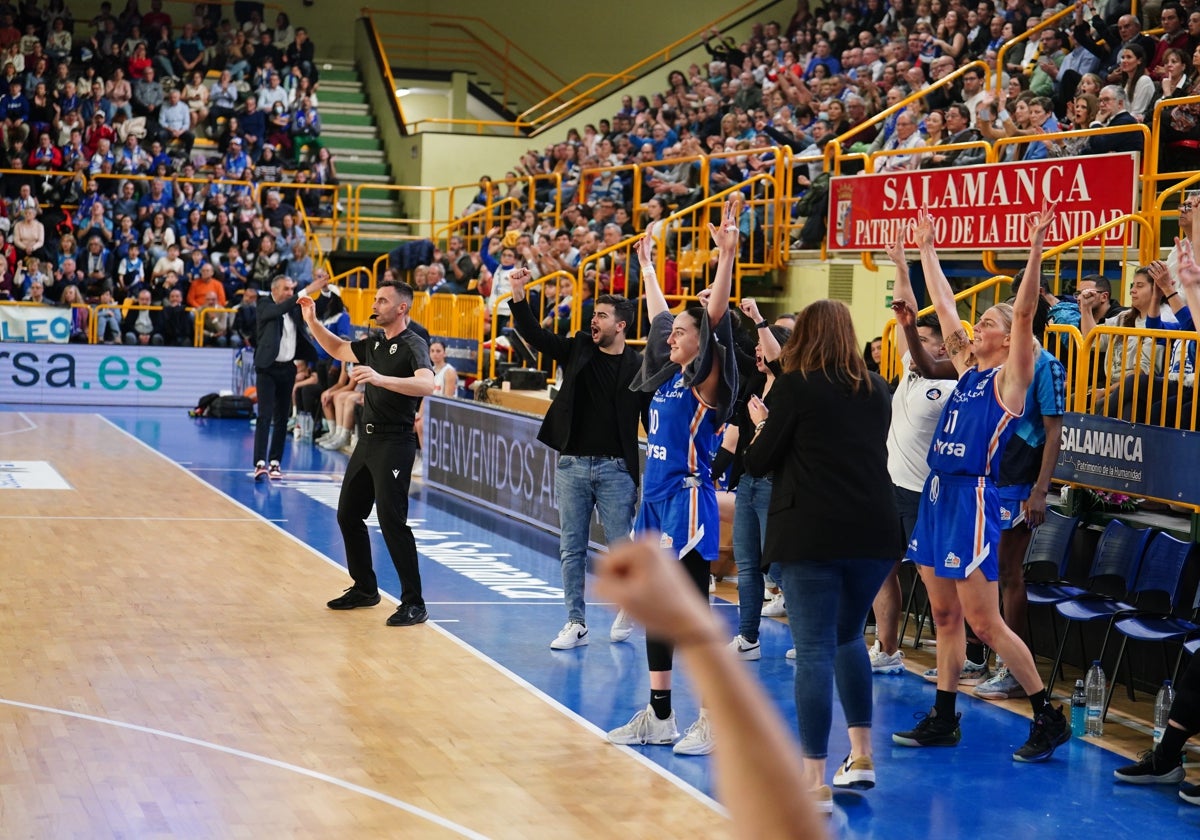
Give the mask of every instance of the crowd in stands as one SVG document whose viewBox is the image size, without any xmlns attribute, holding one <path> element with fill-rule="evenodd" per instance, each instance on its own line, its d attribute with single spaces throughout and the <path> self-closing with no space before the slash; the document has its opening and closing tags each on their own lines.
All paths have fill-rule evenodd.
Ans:
<svg viewBox="0 0 1200 840">
<path fill-rule="evenodd" d="M 225 347 L 253 340 L 253 290 L 262 292 L 276 275 L 287 274 L 302 288 L 324 269 L 314 264 L 304 229 L 304 216 L 328 215 L 337 174 L 333 159 L 322 143 L 314 46 L 303 26 L 293 26 L 285 12 L 266 23 L 259 3 L 197 4 L 193 20 L 177 21 L 155 0 L 143 12 L 137 0 L 128 0 L 119 16 L 107 1 L 91 21 L 76 21 L 63 0 L 0 2 L 0 136 L 5 168 L 0 185 L 0 299 L 73 306 L 72 341 L 87 341 L 91 316 L 97 318 L 96 339 L 108 343 L 193 345 L 196 311 L 214 308 L 238 310 L 203 313 L 203 343 Z M 126 311 L 105 310 L 113 304 L 126 304 Z"/>
</svg>

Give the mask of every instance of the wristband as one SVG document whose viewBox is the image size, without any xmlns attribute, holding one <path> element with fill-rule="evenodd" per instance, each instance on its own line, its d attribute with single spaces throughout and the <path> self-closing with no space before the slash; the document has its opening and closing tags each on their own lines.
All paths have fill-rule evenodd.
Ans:
<svg viewBox="0 0 1200 840">
<path fill-rule="evenodd" d="M 761 421 L 755 425 L 755 431 L 760 433 L 765 426 L 767 421 Z"/>
<path fill-rule="evenodd" d="M 1164 297 L 1164 301 L 1168 301 L 1177 296 L 1180 294 L 1176 291 L 1171 293 L 1171 294 Z"/>
<path fill-rule="evenodd" d="M 768 327 L 768 322 L 764 319 L 755 324 L 756 329 L 764 329 Z"/>
</svg>

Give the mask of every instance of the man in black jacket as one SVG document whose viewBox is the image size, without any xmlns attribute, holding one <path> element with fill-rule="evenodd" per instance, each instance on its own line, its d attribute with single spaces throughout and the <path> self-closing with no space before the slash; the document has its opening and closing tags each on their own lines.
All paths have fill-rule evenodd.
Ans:
<svg viewBox="0 0 1200 840">
<path fill-rule="evenodd" d="M 1105 127 L 1114 127 L 1137 124 L 1137 120 L 1126 110 L 1127 102 L 1125 89 L 1119 85 L 1108 85 L 1102 89 L 1099 95 L 1099 119 Z M 1130 131 L 1111 134 L 1094 135 L 1088 138 L 1080 154 L 1092 155 L 1119 152 L 1143 152 L 1143 135 L 1139 132 Z"/>
<path fill-rule="evenodd" d="M 294 281 L 281 274 L 272 281 L 269 295 L 260 295 L 257 305 L 257 334 L 255 348 L 256 381 L 258 408 L 254 447 L 254 480 L 283 478 L 280 465 L 287 429 L 287 421 L 296 374 L 295 359 L 302 359 L 315 363 L 316 353 L 306 335 Z M 329 281 L 321 276 L 306 287 L 305 294 L 319 293 Z"/>
<path fill-rule="evenodd" d="M 559 651 L 589 644 L 585 617 L 584 585 L 591 518 L 597 509 L 608 542 L 628 538 L 633 525 L 637 499 L 639 468 L 637 433 L 644 399 L 628 388 L 641 364 L 640 354 L 625 344 L 625 330 L 634 315 L 633 302 L 621 296 L 603 295 L 595 301 L 589 333 L 581 331 L 569 338 L 555 335 L 541 327 L 526 298 L 525 285 L 531 275 L 527 268 L 509 273 L 512 290 L 511 311 L 513 325 L 524 341 L 562 366 L 562 384 L 545 417 L 537 438 L 560 454 L 555 472 L 555 491 L 560 520 L 560 557 L 568 622 L 549 645 Z M 621 613 L 612 627 L 611 638 L 616 642 L 628 638 L 631 628 Z"/>
</svg>

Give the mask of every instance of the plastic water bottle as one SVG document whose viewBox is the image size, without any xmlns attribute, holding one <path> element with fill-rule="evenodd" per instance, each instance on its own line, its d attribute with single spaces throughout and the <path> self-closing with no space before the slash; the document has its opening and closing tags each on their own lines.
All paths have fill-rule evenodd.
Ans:
<svg viewBox="0 0 1200 840">
<path fill-rule="evenodd" d="M 1154 726 L 1153 735 L 1154 743 L 1156 747 L 1161 741 L 1169 720 L 1171 707 L 1174 703 L 1175 695 L 1171 680 L 1165 680 L 1157 695 L 1154 711 Z"/>
<path fill-rule="evenodd" d="M 1103 735 L 1103 718 L 1105 690 L 1106 692 L 1105 676 L 1099 660 L 1095 660 L 1087 673 L 1085 686 L 1086 702 L 1086 731 L 1088 735 L 1099 736 Z"/>
<path fill-rule="evenodd" d="M 313 435 L 313 416 L 307 412 L 298 412 L 295 428 L 295 438 L 303 442 L 311 442 Z"/>
<path fill-rule="evenodd" d="M 1077 679 L 1071 699 L 1071 731 L 1073 737 L 1082 737 L 1087 734 L 1086 712 L 1087 700 L 1083 679 Z"/>
</svg>

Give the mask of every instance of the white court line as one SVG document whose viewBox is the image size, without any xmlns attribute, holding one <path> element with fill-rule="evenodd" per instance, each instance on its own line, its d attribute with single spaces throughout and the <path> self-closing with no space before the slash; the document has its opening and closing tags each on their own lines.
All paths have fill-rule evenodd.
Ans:
<svg viewBox="0 0 1200 840">
<path fill-rule="evenodd" d="M 426 820 L 463 836 L 480 840 L 488 840 L 486 836 L 402 800 L 330 775 L 261 755 L 180 734 L 112 719 L 61 709 L 0 698 L 0 704 L 44 713 L 53 714 L 169 739 L 260 763 L 340 787 L 378 801 Z"/>
<path fill-rule="evenodd" d="M 588 731 L 605 740 L 607 734 L 594 724 L 498 662 L 492 659 L 445 629 L 432 624 L 431 628 L 514 682 Z M 728 812 L 720 803 L 630 747 L 612 745 L 624 752 L 634 760 L 671 783 L 688 795 L 728 818 Z M 101 415 L 94 415 L 137 444 L 182 472 L 190 478 L 255 517 L 272 524 L 246 505 L 206 482 L 192 471 L 177 464 L 165 455 Z M 286 530 L 277 527 L 280 533 L 306 551 L 343 573 L 345 568 Z M 380 589 L 381 596 L 398 605 L 398 598 Z"/>
<path fill-rule="evenodd" d="M 0 436 L 23 433 L 35 430 L 40 427 L 23 412 L 16 412 L 17 416 L 24 420 L 27 425 L 25 428 L 5 430 L 0 432 Z"/>
</svg>

